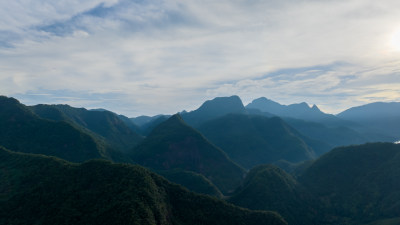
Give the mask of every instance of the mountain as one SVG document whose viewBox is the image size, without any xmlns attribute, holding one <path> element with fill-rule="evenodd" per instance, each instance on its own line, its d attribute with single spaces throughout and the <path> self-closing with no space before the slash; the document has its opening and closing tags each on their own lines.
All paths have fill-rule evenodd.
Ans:
<svg viewBox="0 0 400 225">
<path fill-rule="evenodd" d="M 306 225 L 315 224 L 314 218 L 318 211 L 311 206 L 315 204 L 312 199 L 311 195 L 304 190 L 293 177 L 278 167 L 270 165 L 260 165 L 250 170 L 243 184 L 228 201 L 236 205 L 256 210 L 270 210 L 275 211 L 282 215 L 289 224 Z"/>
<path fill-rule="evenodd" d="M 201 174 L 190 171 L 179 169 L 174 169 L 172 170 L 154 171 L 158 173 L 157 174 L 161 175 L 170 181 L 174 183 L 179 184 L 194 192 L 199 193 L 205 194 L 221 198 L 224 196 L 220 191 L 211 181 Z"/>
<path fill-rule="evenodd" d="M 190 125 L 196 127 L 205 121 L 213 119 L 230 113 L 239 114 L 247 114 L 246 110 L 241 100 L 238 96 L 233 96 L 229 97 L 219 97 L 209 100 L 205 102 L 197 109 L 193 111 L 181 114 L 184 121 Z"/>
<path fill-rule="evenodd" d="M 306 142 L 301 134 L 287 124 L 281 119 L 277 117 L 268 118 L 263 116 L 236 114 L 229 114 L 206 122 L 199 126 L 199 131 L 213 143 L 225 151 L 231 159 L 238 163 L 246 168 L 251 168 L 256 165 L 275 162 L 282 159 L 292 162 L 297 162 L 312 159 L 315 155 L 314 151 Z"/>
<path fill-rule="evenodd" d="M 299 181 L 324 204 L 326 208 L 325 213 L 331 216 L 324 218 L 328 221 L 324 224 L 337 224 L 347 222 L 344 224 L 365 224 L 386 219 L 399 217 L 400 213 L 400 145 L 389 143 L 371 143 L 362 145 L 337 148 L 324 155 L 317 160 L 299 177 Z"/>
<path fill-rule="evenodd" d="M 134 161 L 141 165 L 157 170 L 162 170 L 181 169 L 202 174 L 211 181 L 225 194 L 232 192 L 235 188 L 239 186 L 244 174 L 244 170 L 229 159 L 223 151 L 212 144 L 201 134 L 196 130 L 186 124 L 179 115 L 174 115 L 154 129 L 145 139 L 140 145 L 135 148 L 132 157 Z"/>
<path fill-rule="evenodd" d="M 327 122 L 333 120 L 332 122 L 340 120 L 333 115 L 324 113 L 315 105 L 311 107 L 306 103 L 304 102 L 296 104 L 287 105 L 282 105 L 278 103 L 264 97 L 262 97 L 254 100 L 245 107 L 248 109 L 257 109 L 263 112 L 267 112 L 275 115 L 281 117 L 289 117 L 306 120 L 315 121 L 319 121 L 319 122 L 323 121 Z"/>
<path fill-rule="evenodd" d="M 332 147 L 354 144 L 361 144 L 369 142 L 384 141 L 394 141 L 392 133 L 385 132 L 375 129 L 368 128 L 366 125 L 370 124 L 372 121 L 360 121 L 354 120 L 349 117 L 341 116 L 340 115 L 336 116 L 330 114 L 326 114 L 319 110 L 316 105 L 310 107 L 305 103 L 294 104 L 286 106 L 273 101 L 263 97 L 254 100 L 245 107 L 250 114 L 262 115 L 270 117 L 270 113 L 280 117 L 289 124 L 301 133 L 311 138 L 325 143 Z M 376 121 L 377 125 L 382 127 L 389 126 L 381 121 Z"/>
<path fill-rule="evenodd" d="M 98 158 L 107 158 L 119 161 L 124 158 L 117 152 L 91 135 L 68 123 L 63 121 L 53 121 L 41 118 L 32 112 L 30 108 L 20 103 L 16 99 L 0 96 L 0 144 L 11 150 L 15 151 L 40 154 L 55 156 L 74 162 L 81 162 L 89 159 Z M 55 114 L 55 116 L 64 116 L 61 114 Z"/>
<path fill-rule="evenodd" d="M 119 119 L 123 121 L 127 127 L 131 129 L 131 130 L 137 134 L 140 134 L 141 130 L 139 126 L 136 124 L 129 118 L 123 115 L 118 115 Z"/>
<path fill-rule="evenodd" d="M 366 127 L 370 130 L 377 131 L 386 135 L 393 137 L 392 141 L 400 139 L 400 102 L 383 103 L 385 102 L 377 102 L 348 109 L 338 114 L 337 117 L 355 122 L 361 124 Z"/>
<path fill-rule="evenodd" d="M 127 152 L 137 145 L 144 138 L 133 130 L 135 129 L 139 130 L 130 120 L 114 113 L 106 110 L 87 110 L 83 108 L 75 108 L 68 105 L 45 105 L 41 104 L 41 105 L 32 106 L 31 109 L 40 117 L 56 121 L 64 121 L 69 122 L 89 131 L 105 139 L 108 144 L 114 148 L 122 152 Z"/>
<path fill-rule="evenodd" d="M 262 211 L 252 211 L 237 207 L 215 198 L 190 192 L 178 185 L 172 184 L 159 176 L 141 167 L 124 164 L 115 164 L 102 160 L 94 160 L 81 164 L 73 164 L 56 158 L 36 155 L 16 153 L 0 148 L 0 194 L 0 224 L 89 224 L 109 224 L 170 225 L 174 224 L 187 225 L 213 224 L 218 225 L 257 225 L 261 224 L 282 225 L 287 224 L 277 213 Z"/>
<path fill-rule="evenodd" d="M 333 225 L 337 224 L 354 225 L 397 224 L 400 219 L 400 181 L 399 177 L 400 171 L 400 145 L 389 143 L 368 143 L 368 144 L 339 147 L 325 154 L 315 161 L 310 161 L 298 167 L 297 177 L 292 176 L 277 167 L 269 165 L 261 165 L 254 168 L 247 175 L 244 182 L 235 192 L 229 200 L 234 204 L 252 209 L 273 210 L 285 217 L 289 224 L 316 224 Z"/>
<path fill-rule="evenodd" d="M 143 135 L 146 136 L 150 134 L 152 130 L 160 124 L 166 121 L 170 116 L 161 115 L 163 116 L 158 116 L 155 118 L 144 124 L 140 127 L 142 136 Z"/>
<path fill-rule="evenodd" d="M 144 115 L 133 118 L 130 118 L 131 121 L 141 127 L 146 124 L 160 117 L 168 116 L 167 115 L 163 115 L 159 114 L 161 115 L 151 116 L 146 116 Z"/>
<path fill-rule="evenodd" d="M 285 122 L 286 122 L 304 135 L 316 140 L 319 140 L 330 145 L 332 147 L 342 146 L 356 144 L 362 144 L 368 142 L 378 141 L 383 140 L 388 140 L 383 137 L 372 136 L 368 136 L 357 131 L 351 128 L 344 126 L 330 127 L 325 125 L 321 123 L 290 118 L 284 118 Z"/>
</svg>

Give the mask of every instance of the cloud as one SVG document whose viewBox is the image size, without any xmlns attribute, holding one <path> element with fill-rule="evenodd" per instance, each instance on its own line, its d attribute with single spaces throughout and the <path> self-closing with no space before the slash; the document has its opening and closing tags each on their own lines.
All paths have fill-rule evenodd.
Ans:
<svg viewBox="0 0 400 225">
<path fill-rule="evenodd" d="M 216 96 L 238 94 L 247 102 L 257 97 L 265 96 L 287 104 L 302 101 L 310 101 L 329 111 L 333 111 L 361 103 L 373 101 L 376 96 L 384 100 L 400 100 L 393 85 L 397 85 L 400 54 L 391 48 L 392 35 L 400 29 L 400 2 L 388 0 L 382 1 L 363 0 L 301 1 L 243 1 L 239 0 L 205 1 L 130 1 L 126 0 L 55 1 L 15 1 L 0 5 L 0 42 L 0 89 L 4 95 L 19 96 L 29 103 L 40 102 L 38 96 L 30 95 L 53 90 L 64 90 L 60 92 L 54 92 L 53 96 L 64 97 L 64 93 L 76 93 L 72 96 L 91 94 L 89 103 L 96 100 L 96 106 L 135 115 L 140 114 L 174 113 L 183 109 L 192 109 L 198 106 L 205 100 Z M 107 95 L 115 97 L 118 92 L 118 104 L 105 100 Z M 83 107 L 84 102 L 75 99 L 68 102 L 76 101 Z M 50 97 L 47 102 L 61 102 Z"/>
</svg>

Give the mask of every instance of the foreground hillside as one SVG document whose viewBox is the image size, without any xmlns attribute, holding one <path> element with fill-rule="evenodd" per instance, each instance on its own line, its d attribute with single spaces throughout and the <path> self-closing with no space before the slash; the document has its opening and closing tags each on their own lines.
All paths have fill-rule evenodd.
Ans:
<svg viewBox="0 0 400 225">
<path fill-rule="evenodd" d="M 0 224 L 140 224 L 157 224 L 161 225 L 178 224 L 182 225 L 219 224 L 277 225 L 286 224 L 278 214 L 264 211 L 251 211 L 237 207 L 211 197 L 190 192 L 180 186 L 172 184 L 159 176 L 139 166 L 116 164 L 101 160 L 90 161 L 82 164 L 74 164 L 54 158 L 13 152 L 0 148 L 0 218 Z"/>
<path fill-rule="evenodd" d="M 334 216 L 329 219 L 333 224 L 337 224 L 336 219 L 341 220 L 345 218 L 349 220 L 349 224 L 361 224 L 377 220 L 392 218 L 400 216 L 400 145 L 389 143 L 372 143 L 363 145 L 337 148 L 323 156 L 310 166 L 299 179 L 304 186 L 324 203 L 327 211 Z"/>
<path fill-rule="evenodd" d="M 364 224 L 391 224 L 390 221 L 399 221 L 400 207 L 400 145 L 389 143 L 371 143 L 362 145 L 343 147 L 337 148 L 324 155 L 303 169 L 304 171 L 297 179 L 278 168 L 269 165 L 256 167 L 249 172 L 243 184 L 229 200 L 240 206 L 261 210 L 274 210 L 281 214 L 291 224 L 357 225 Z"/>
<path fill-rule="evenodd" d="M 278 167 L 271 165 L 259 165 L 261 166 L 254 167 L 248 174 L 243 184 L 229 200 L 231 202 L 239 206 L 251 209 L 266 210 L 277 211 L 282 215 L 289 224 L 298 225 L 307 225 L 318 224 L 316 221 L 316 216 L 319 211 L 311 195 L 297 182 L 295 178 Z"/>
</svg>

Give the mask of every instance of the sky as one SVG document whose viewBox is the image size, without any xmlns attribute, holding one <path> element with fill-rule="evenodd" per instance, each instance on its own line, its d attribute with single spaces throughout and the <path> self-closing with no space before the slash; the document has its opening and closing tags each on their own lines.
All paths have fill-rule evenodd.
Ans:
<svg viewBox="0 0 400 225">
<path fill-rule="evenodd" d="M 76 107 L 103 108 L 131 117 L 143 115 L 169 114 L 198 108 L 204 101 L 220 96 L 239 95 L 245 105 L 258 97 L 266 97 L 282 104 L 305 102 L 316 105 L 325 112 L 335 114 L 351 107 L 378 101 L 400 101 L 400 0 L 288 0 L 279 1 L 263 0 L 196 0 L 159 0 L 15 0 L 11 1 L 0 1 L 0 95 L 15 97 L 26 105 L 43 104 L 69 104 Z"/>
</svg>

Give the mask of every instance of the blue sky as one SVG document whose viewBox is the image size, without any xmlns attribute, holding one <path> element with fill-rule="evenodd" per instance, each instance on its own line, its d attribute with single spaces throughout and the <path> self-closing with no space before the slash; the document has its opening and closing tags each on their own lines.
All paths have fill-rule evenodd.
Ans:
<svg viewBox="0 0 400 225">
<path fill-rule="evenodd" d="M 306 101 L 310 104 L 317 104 L 324 112 L 337 113 L 349 107 L 377 101 L 400 101 L 400 2 L 393 0 L 374 1 L 370 0 L 288 0 L 284 1 L 254 0 L 188 1 L 79 0 L 24 0 L 0 1 L 0 94 L 18 98 L 21 102 L 29 105 L 41 103 L 56 104 L 60 103 L 89 108 L 104 108 L 129 116 L 150 115 L 196 109 L 203 101 L 219 96 L 239 95 L 246 104 L 256 98 L 263 96 L 284 104 Z"/>
</svg>

